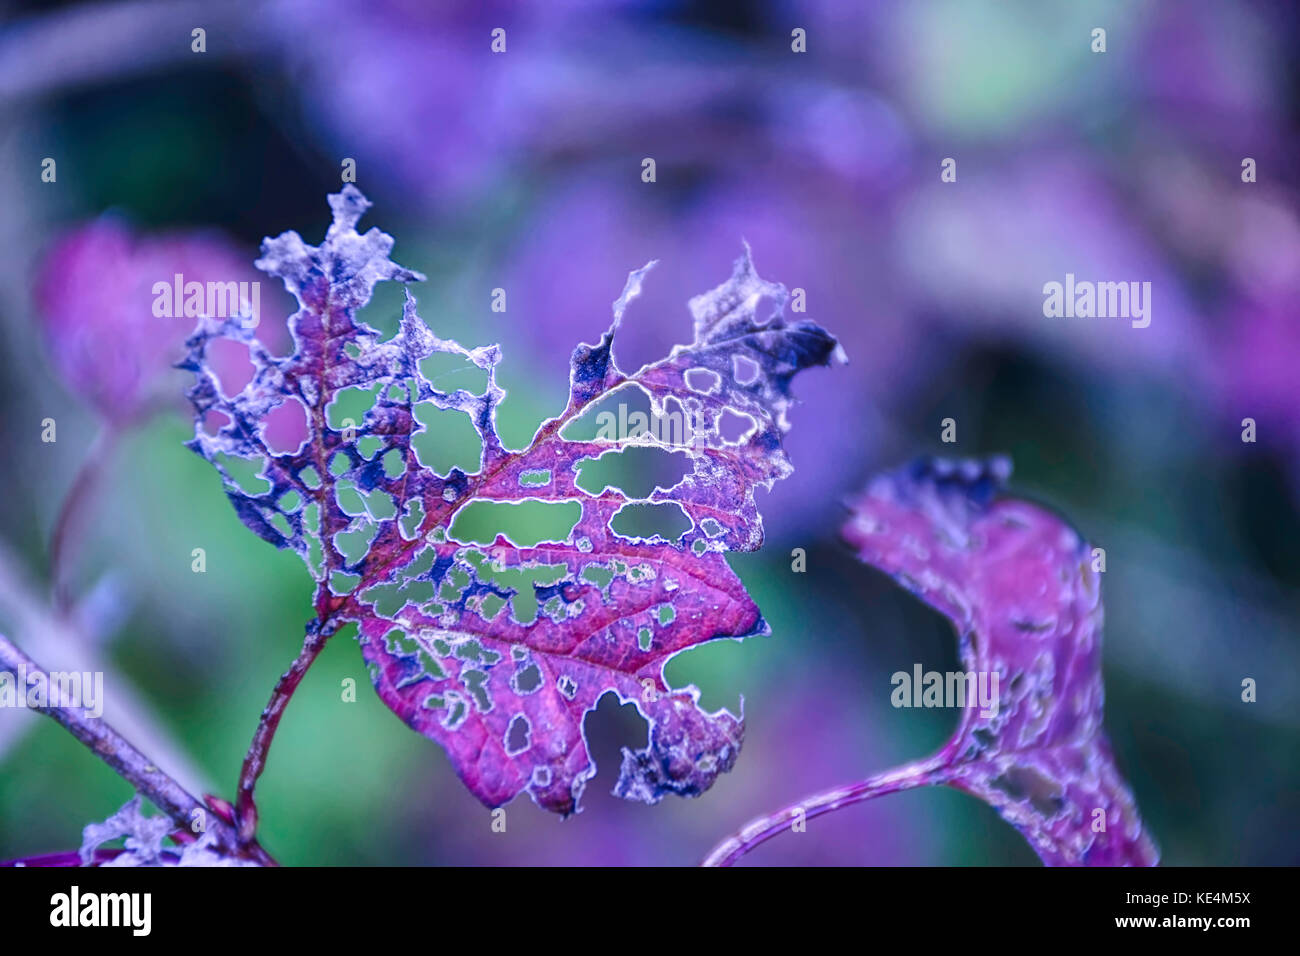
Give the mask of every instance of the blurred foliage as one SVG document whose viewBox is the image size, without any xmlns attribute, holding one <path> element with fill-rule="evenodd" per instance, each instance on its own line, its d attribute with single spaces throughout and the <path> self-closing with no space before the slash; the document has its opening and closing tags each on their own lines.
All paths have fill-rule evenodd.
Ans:
<svg viewBox="0 0 1300 956">
<path fill-rule="evenodd" d="M 939 450 L 937 421 L 955 416 L 963 455 L 1008 451 L 1017 465 L 1012 487 L 1052 504 L 1107 550 L 1107 724 L 1122 768 L 1168 864 L 1285 864 L 1300 861 L 1300 725 L 1296 713 L 1239 703 L 1241 676 L 1255 676 L 1263 696 L 1294 701 L 1297 674 L 1268 667 L 1297 663 L 1297 466 L 1280 448 L 1236 448 L 1233 429 L 1216 434 L 1190 396 L 1158 375 L 1113 374 L 1042 351 L 1014 334 L 964 337 L 981 309 L 936 323 L 931 300 L 898 304 L 934 366 L 908 353 L 923 382 L 896 408 L 864 463 L 847 454 L 873 414 L 865 404 L 806 405 L 793 413 L 795 432 L 821 422 L 818 442 L 798 446 L 796 470 L 818 455 L 846 488 L 906 456 Z M 375 697 L 350 634 L 335 636 L 289 707 L 259 790 L 264 845 L 283 862 L 301 864 L 566 863 L 691 863 L 752 815 L 928 752 L 949 736 L 952 712 L 891 709 L 889 675 L 918 661 L 941 671 L 957 667 L 956 641 L 940 618 L 854 560 L 839 543 L 830 484 L 759 496 L 773 534 L 764 551 L 732 560 L 774 630 L 772 638 L 710 644 L 671 662 L 669 682 L 699 684 L 708 707 L 745 705 L 748 739 L 736 769 L 701 799 L 642 808 L 609 796 L 620 746 L 640 746 L 645 730 L 630 708 L 605 700 L 587 723 L 599 769 L 580 817 L 560 823 L 521 801 L 509 806 L 507 834 L 491 833 L 489 813 L 461 788 L 439 749 L 403 727 Z M 110 77 L 14 105 L 4 118 L 21 208 L 8 210 L 0 358 L 1 536 L 44 585 L 53 518 L 98 425 L 50 369 L 30 300 L 30 263 L 61 230 L 112 208 L 145 230 L 220 229 L 252 260 L 261 237 L 292 228 L 314 242 L 328 223 L 323 199 L 351 145 L 318 129 L 296 70 L 270 59 L 230 60 L 184 59 L 142 76 Z M 189 428 L 178 400 L 130 434 L 108 460 L 76 564 L 80 593 L 111 571 L 122 581 L 126 621 L 106 647 L 117 679 L 130 682 L 220 795 L 230 799 L 243 754 L 274 681 L 297 652 L 310 610 L 310 584 L 294 556 L 275 552 L 240 526 L 211 469 L 182 446 Z M 442 208 L 409 200 L 401 177 L 362 172 L 360 184 L 377 204 L 368 221 L 398 237 L 394 258 L 429 275 L 415 293 L 438 334 L 469 344 L 504 344 L 502 436 L 518 446 L 562 403 L 567 371 L 538 352 L 538 332 L 485 305 L 504 261 L 536 241 L 537 215 L 573 176 L 607 176 L 606 159 L 566 149 Z M 1090 14 L 1055 4 L 1023 19 L 991 18 L 986 4 L 915 4 L 914 76 L 897 105 L 917 127 L 1014 150 L 1025 129 L 1043 135 L 1079 102 L 1087 47 L 1062 57 L 1044 37 L 1088 31 Z M 949 791 L 910 793 L 818 818 L 804 835 L 768 843 L 750 858 L 758 863 L 1034 864 L 1037 858 L 1016 833 L 977 801 Z M 50 721 L 37 722 L 0 752 L 0 858 L 76 847 L 83 824 L 106 817 L 129 797 L 128 787 Z M 784 43 L 799 4 L 641 3 L 604 16 L 707 50 Z M 575 312 L 541 328 L 542 337 L 594 341 L 626 272 L 592 275 L 573 295 Z M 711 176 L 726 179 L 726 165 L 664 190 L 667 202 L 705 206 Z M 683 144 L 659 127 L 620 147 L 633 156 L 668 154 Z M 368 320 L 394 330 L 401 292 L 387 289 L 369 306 Z M 1300 98 L 1290 77 L 1278 136 L 1294 150 Z M 1084 116 L 1104 153 L 1134 130 Z M 890 73 L 889 49 L 856 51 L 864 76 Z M 31 174 L 43 156 L 60 157 L 57 194 Z M 1292 64 L 1297 50 L 1290 15 L 1263 4 L 1261 18 L 1277 17 Z M 685 301 L 670 315 L 633 317 L 686 331 Z M 58 445 L 41 446 L 34 421 L 58 419 Z M 849 230 L 826 241 L 854 245 L 866 261 L 874 248 Z M 1135 10 L 1110 3 L 1113 42 Z M 756 250 L 763 274 L 789 281 L 782 263 Z M 466 451 L 451 438 L 435 450 L 463 466 Z M 808 573 L 790 573 L 791 548 L 807 549 Z M 834 332 L 863 316 L 814 316 Z M 191 573 L 192 548 L 206 548 L 207 573 Z M 817 498 L 812 519 L 782 519 Z M 48 16 L 48 5 L 30 4 L 10 11 Z M 592 480 L 637 480 L 634 468 Z M 342 701 L 347 679 L 357 682 L 355 703 Z"/>
</svg>

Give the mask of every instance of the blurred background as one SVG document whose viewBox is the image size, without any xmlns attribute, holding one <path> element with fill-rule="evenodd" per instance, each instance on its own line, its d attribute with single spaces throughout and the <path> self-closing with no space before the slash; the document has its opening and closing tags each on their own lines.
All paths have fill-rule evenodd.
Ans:
<svg viewBox="0 0 1300 956">
<path fill-rule="evenodd" d="M 787 448 L 797 471 L 759 499 L 768 535 L 764 550 L 731 559 L 774 629 L 772 638 L 699 647 L 669 664 L 670 684 L 698 683 L 708 708 L 744 703 L 748 735 L 737 768 L 701 798 L 644 807 L 610 796 L 620 747 L 644 744 L 640 719 L 608 698 L 586 723 L 598 769 L 579 816 L 564 822 L 518 799 L 499 834 L 435 745 L 410 731 L 371 692 L 356 644 L 345 633 L 330 644 L 289 707 L 259 789 L 263 845 L 287 864 L 692 864 L 749 817 L 935 750 L 955 727 L 955 712 L 890 707 L 893 671 L 959 668 L 950 627 L 837 543 L 844 499 L 876 472 L 922 453 L 1013 456 L 1013 490 L 1052 505 L 1105 550 L 1107 731 L 1166 865 L 1300 863 L 1300 551 L 1300 235 L 1295 186 L 1300 168 L 1300 11 L 1290 2 L 979 2 L 421 2 L 417 0 L 160 0 L 151 3 L 0 3 L 0 151 L 7 174 L 0 226 L 0 628 L 48 669 L 105 670 L 106 717 L 185 784 L 229 798 L 260 708 L 300 645 L 312 581 L 294 554 L 276 551 L 240 526 L 211 468 L 181 445 L 191 432 L 175 362 L 192 321 L 155 319 L 148 287 L 166 277 L 249 279 L 261 238 L 290 228 L 319 243 L 345 157 L 374 207 L 364 221 L 396 236 L 395 260 L 429 276 L 414 292 L 435 332 L 468 345 L 502 343 L 502 436 L 517 447 L 565 403 L 569 351 L 598 337 L 629 270 L 660 259 L 623 325 L 619 362 L 630 369 L 690 338 L 686 299 L 725 280 L 745 238 L 763 277 L 806 290 L 807 315 L 841 337 L 851 364 L 800 375 Z M 1030 847 L 989 808 L 953 791 L 921 790 L 842 810 L 760 847 L 745 864 L 1037 864 Z M 130 788 L 48 719 L 0 709 L 0 859 L 77 847 L 83 825 L 109 816 Z M 1152 321 L 1044 318 L 1042 286 L 1070 272 L 1081 279 L 1152 282 Z M 263 282 L 262 335 L 282 345 L 290 297 Z M 401 290 L 382 287 L 364 317 L 394 330 Z M 941 419 L 957 420 L 957 445 L 940 444 Z M 807 573 L 791 573 L 791 549 L 806 549 Z M 489 308 L 496 287 L 508 290 L 508 312 Z M 359 683 L 356 703 L 339 700 L 346 677 Z M 943 159 L 956 158 L 957 181 L 940 182 Z M 191 571 L 193 548 L 206 549 L 206 574 Z M 1258 682 L 1257 702 L 1241 702 L 1246 677 Z M 489 49 L 496 27 L 506 29 L 506 53 Z M 1093 28 L 1106 29 L 1106 52 L 1092 52 Z M 1241 441 L 1245 417 L 1257 422 L 1257 442 Z M 1257 182 L 1242 182 L 1244 158 L 1256 160 Z"/>
</svg>

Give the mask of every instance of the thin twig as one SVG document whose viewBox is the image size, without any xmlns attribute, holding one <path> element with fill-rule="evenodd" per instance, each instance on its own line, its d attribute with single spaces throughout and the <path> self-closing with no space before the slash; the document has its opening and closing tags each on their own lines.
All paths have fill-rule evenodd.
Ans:
<svg viewBox="0 0 1300 956">
<path fill-rule="evenodd" d="M 907 764 L 853 784 L 832 789 L 807 798 L 772 814 L 754 819 L 714 848 L 703 861 L 702 866 L 730 866 L 754 848 L 790 828 L 795 821 L 804 821 L 849 805 L 892 793 L 923 786 L 941 783 L 946 779 L 947 767 L 942 755 L 934 755 L 924 760 Z"/>
<path fill-rule="evenodd" d="M 31 659 L 0 633 L 0 665 L 17 675 L 25 674 L 28 682 L 38 675 L 44 679 L 48 700 L 33 702 L 32 708 L 50 716 L 86 746 L 182 829 L 188 832 L 197 810 L 220 851 L 231 855 L 255 860 L 264 865 L 274 865 L 274 861 L 258 846 L 240 841 L 234 828 L 192 795 L 101 719 L 63 699 L 55 699 L 63 689 Z M 16 692 L 26 694 L 27 686 L 17 686 Z"/>
<path fill-rule="evenodd" d="M 322 622 L 318 617 L 308 625 L 302 649 L 287 671 L 281 675 L 274 688 L 269 702 L 261 714 L 257 728 L 242 765 L 235 807 L 235 818 L 238 829 L 238 839 L 245 844 L 252 844 L 256 833 L 258 818 L 254 794 L 256 783 L 264 770 L 270 747 L 284 711 L 303 678 L 337 628 L 331 621 Z"/>
<path fill-rule="evenodd" d="M 104 703 L 105 716 L 125 735 L 169 767 L 173 776 L 190 789 L 201 792 L 214 789 L 209 776 L 169 734 L 166 725 L 147 701 L 139 695 L 125 675 L 116 672 L 99 647 L 82 633 L 81 627 L 73 617 L 54 614 L 40 595 L 38 587 L 25 574 L 19 562 L 4 544 L 0 542 L 0 616 L 12 639 L 28 651 L 56 668 L 70 668 L 75 661 L 77 670 L 102 671 L 115 690 Z M 0 716 L 19 717 L 20 712 Z"/>
</svg>

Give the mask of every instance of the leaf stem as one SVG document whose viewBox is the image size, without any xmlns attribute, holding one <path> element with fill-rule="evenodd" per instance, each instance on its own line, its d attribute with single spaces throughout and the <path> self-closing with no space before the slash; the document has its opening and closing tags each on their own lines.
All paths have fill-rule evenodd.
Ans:
<svg viewBox="0 0 1300 956">
<path fill-rule="evenodd" d="M 71 541 L 83 523 L 99 481 L 105 470 L 119 436 L 118 428 L 111 424 L 104 424 L 96 435 L 63 501 L 52 533 L 50 545 L 50 570 L 52 602 L 57 612 L 66 613 L 72 604 L 68 580 L 70 573 L 68 553 Z"/>
<path fill-rule="evenodd" d="M 258 725 L 242 765 L 235 807 L 235 819 L 241 844 L 254 845 L 258 816 L 254 795 L 255 784 L 264 770 L 270 747 L 284 711 L 303 678 L 337 628 L 330 618 L 317 618 L 308 624 L 302 649 L 287 671 L 282 674 L 274 687 L 270 700 L 260 716 Z"/>
<path fill-rule="evenodd" d="M 43 677 L 48 696 L 45 704 L 35 703 L 28 706 L 53 718 L 173 821 L 179 829 L 189 832 L 197 809 L 209 832 L 215 834 L 215 845 L 224 853 L 255 860 L 264 865 L 275 865 L 275 861 L 259 846 L 240 841 L 233 827 L 168 775 L 100 718 L 94 717 L 84 708 L 71 705 L 63 699 L 54 700 L 61 692 L 61 686 L 5 636 L 0 633 L 0 665 L 15 675 L 24 673 L 29 681 L 38 675 Z M 27 687 L 16 686 L 16 692 L 26 694 Z"/>
<path fill-rule="evenodd" d="M 712 867 L 732 865 L 751 850 L 787 829 L 797 820 L 806 820 L 843 807 L 892 793 L 945 782 L 949 770 L 941 753 L 881 773 L 859 782 L 827 790 L 786 807 L 779 811 L 752 820 L 735 833 L 715 846 L 700 865 Z"/>
</svg>

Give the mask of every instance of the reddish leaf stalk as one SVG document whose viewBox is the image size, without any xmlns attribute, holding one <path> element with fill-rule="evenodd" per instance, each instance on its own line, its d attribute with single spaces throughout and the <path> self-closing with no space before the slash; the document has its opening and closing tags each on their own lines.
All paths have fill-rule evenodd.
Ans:
<svg viewBox="0 0 1300 956">
<path fill-rule="evenodd" d="M 270 700 L 261 714 L 257 728 L 242 765 L 235 808 L 239 843 L 244 846 L 253 846 L 258 820 L 254 791 L 257 781 L 264 770 L 270 747 L 284 712 L 305 675 L 337 628 L 333 622 L 316 619 L 308 625 L 302 649 L 287 671 L 283 673 L 274 688 Z"/>
<path fill-rule="evenodd" d="M 949 769 L 939 753 L 921 761 L 913 762 L 849 785 L 834 788 L 809 797 L 775 812 L 752 820 L 731 836 L 721 842 L 710 852 L 701 865 L 711 867 L 730 866 L 759 845 L 787 830 L 798 820 L 807 820 L 835 810 L 880 796 L 924 786 L 945 783 Z"/>
<path fill-rule="evenodd" d="M 111 424 L 105 424 L 96 436 L 69 489 L 63 500 L 51 538 L 50 547 L 50 566 L 52 601 L 58 611 L 65 612 L 72 604 L 68 580 L 71 571 L 68 554 L 71 542 L 79 531 L 117 442 L 119 431 Z"/>
</svg>

